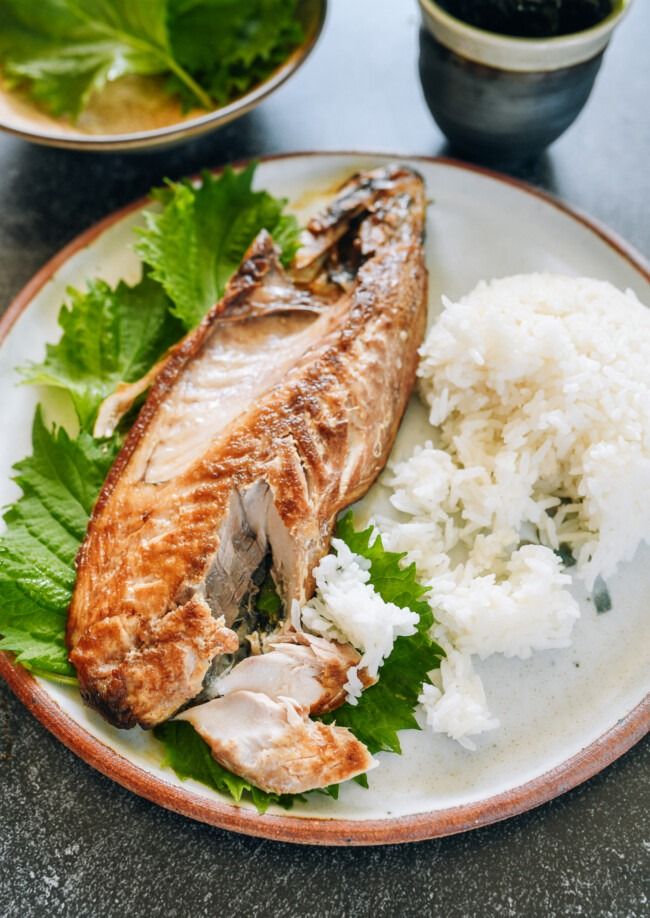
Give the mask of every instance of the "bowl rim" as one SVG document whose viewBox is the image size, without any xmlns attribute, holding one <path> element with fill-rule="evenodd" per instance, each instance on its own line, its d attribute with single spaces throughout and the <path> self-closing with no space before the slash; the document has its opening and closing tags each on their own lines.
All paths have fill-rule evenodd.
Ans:
<svg viewBox="0 0 650 918">
<path fill-rule="evenodd" d="M 436 39 L 459 55 L 475 62 L 501 70 L 519 72 L 551 71 L 573 66 L 591 59 L 604 50 L 613 31 L 630 10 L 633 0 L 614 0 L 614 8 L 604 19 L 589 28 L 564 35 L 541 38 L 531 38 L 507 35 L 482 29 L 467 23 L 444 10 L 436 0 L 418 0 L 424 25 Z"/>
<path fill-rule="evenodd" d="M 310 17 L 305 37 L 264 80 L 256 84 L 241 96 L 224 105 L 183 121 L 176 121 L 168 125 L 147 130 L 105 134 L 71 135 L 47 130 L 20 128 L 0 119 L 0 130 L 24 140 L 41 145 L 81 151 L 105 152 L 152 149 L 199 136 L 224 125 L 252 110 L 279 87 L 301 67 L 313 50 L 323 29 L 327 14 L 327 0 L 303 0 L 313 4 L 313 13 Z"/>
<path fill-rule="evenodd" d="M 262 838 L 298 844 L 354 846 L 408 843 L 464 832 L 516 816 L 553 799 L 593 777 L 639 742 L 650 730 L 650 694 L 645 697 L 617 723 L 570 758 L 529 781 L 491 797 L 438 810 L 381 819 L 312 818 L 258 813 L 229 801 L 205 796 L 152 775 L 90 734 L 55 702 L 29 671 L 16 663 L 12 654 L 0 651 L 0 676 L 41 724 L 83 761 L 122 786 L 157 805 L 212 826 Z M 260 162 L 309 157 L 362 156 L 384 162 L 392 160 L 431 163 L 478 174 L 519 190 L 581 224 L 629 263 L 650 284 L 650 268 L 642 254 L 610 228 L 571 205 L 527 183 L 491 169 L 446 157 L 357 150 L 329 150 L 271 154 L 259 158 Z M 38 292 L 46 285 L 53 274 L 72 256 L 120 220 L 149 203 L 149 197 L 142 197 L 115 211 L 81 233 L 54 255 L 26 284 L 0 318 L 0 345 Z M 251 161 L 243 158 L 230 164 L 237 168 Z M 223 166 L 211 170 L 219 174 Z"/>
</svg>

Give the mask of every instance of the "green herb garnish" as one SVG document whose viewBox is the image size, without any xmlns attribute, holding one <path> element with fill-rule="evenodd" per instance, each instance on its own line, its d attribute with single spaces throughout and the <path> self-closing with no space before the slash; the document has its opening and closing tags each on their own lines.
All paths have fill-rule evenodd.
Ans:
<svg viewBox="0 0 650 918">
<path fill-rule="evenodd" d="M 185 108 L 198 107 L 211 109 L 240 95 L 264 79 L 304 37 L 296 14 L 297 0 L 32 0 L 0 0 L 0 66 L 9 87 L 25 88 L 32 98 L 55 116 L 67 115 L 76 119 L 94 95 L 111 82 L 127 75 L 161 78 L 168 91 L 179 97 Z"/>
<path fill-rule="evenodd" d="M 12 651 L 20 663 L 42 675 L 74 678 L 74 670 L 68 662 L 65 641 L 65 623 L 74 584 L 74 559 L 84 535 L 93 504 L 117 452 L 118 440 L 97 441 L 84 431 L 73 440 L 62 427 L 50 429 L 46 426 L 39 407 L 35 415 L 32 434 L 33 454 L 14 466 L 17 473 L 15 479 L 23 494 L 5 513 L 6 532 L 0 536 L 0 636 L 0 649 Z"/>
<path fill-rule="evenodd" d="M 252 191 L 255 163 L 238 173 L 227 167 L 218 178 L 205 171 L 199 187 L 186 180 L 154 191 L 152 196 L 162 204 L 162 210 L 145 212 L 146 228 L 139 231 L 138 252 L 151 269 L 152 277 L 160 283 L 173 303 L 172 311 L 187 329 L 192 328 L 221 297 L 228 281 L 238 267 L 247 248 L 261 229 L 266 228 L 282 249 L 284 260 L 290 260 L 297 246 L 298 224 L 294 217 L 283 213 L 286 201 L 272 197 L 267 191 Z"/>
<path fill-rule="evenodd" d="M 595 608 L 598 614 L 606 613 L 612 609 L 612 600 L 607 586 L 600 574 L 595 581 L 592 596 Z"/>
<path fill-rule="evenodd" d="M 90 431 L 100 404 L 121 382 L 130 383 L 142 377 L 183 333 L 183 325 L 170 313 L 171 304 L 165 293 L 155 281 L 146 276 L 132 288 L 121 281 L 113 290 L 106 282 L 99 280 L 89 282 L 87 291 L 82 293 L 70 288 L 68 292 L 69 301 L 60 311 L 58 321 L 63 333 L 58 343 L 47 345 L 45 360 L 39 364 L 32 364 L 22 369 L 24 381 L 66 390 L 72 399 L 81 427 Z"/>
</svg>

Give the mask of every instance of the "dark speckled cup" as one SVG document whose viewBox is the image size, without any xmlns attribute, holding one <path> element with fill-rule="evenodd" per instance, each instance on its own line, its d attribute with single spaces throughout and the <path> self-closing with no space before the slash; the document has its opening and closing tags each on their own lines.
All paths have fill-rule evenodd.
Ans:
<svg viewBox="0 0 650 918">
<path fill-rule="evenodd" d="M 452 17 L 432 0 L 420 0 L 423 22 L 420 32 L 419 73 L 426 101 L 435 120 L 455 150 L 469 158 L 489 163 L 519 162 L 537 156 L 566 130 L 580 113 L 590 94 L 611 33 L 629 7 L 631 0 L 619 2 L 611 15 L 596 26 L 583 32 L 551 39 L 525 39 L 499 35 L 474 28 Z"/>
</svg>

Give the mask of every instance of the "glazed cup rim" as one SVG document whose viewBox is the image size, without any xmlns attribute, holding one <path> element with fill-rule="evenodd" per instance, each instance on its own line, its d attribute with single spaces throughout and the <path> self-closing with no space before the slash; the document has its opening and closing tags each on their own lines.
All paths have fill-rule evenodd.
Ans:
<svg viewBox="0 0 650 918">
<path fill-rule="evenodd" d="M 425 26 L 438 41 L 461 56 L 476 62 L 502 70 L 515 71 L 550 71 L 572 66 L 591 59 L 604 50 L 614 29 L 629 11 L 633 0 L 619 0 L 612 12 L 598 23 L 582 31 L 546 38 L 530 38 L 504 35 L 481 29 L 462 21 L 446 11 L 434 0 L 418 0 Z"/>
</svg>

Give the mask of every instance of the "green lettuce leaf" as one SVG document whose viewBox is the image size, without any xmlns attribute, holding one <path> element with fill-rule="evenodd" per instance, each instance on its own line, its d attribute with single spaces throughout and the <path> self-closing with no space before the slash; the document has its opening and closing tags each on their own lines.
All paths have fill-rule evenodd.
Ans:
<svg viewBox="0 0 650 918">
<path fill-rule="evenodd" d="M 140 378 L 183 333 L 182 325 L 169 313 L 170 302 L 161 287 L 146 274 L 133 288 L 121 282 L 113 289 L 103 280 L 90 281 L 86 292 L 68 290 L 69 304 L 62 307 L 58 320 L 63 333 L 58 343 L 47 345 L 45 360 L 39 364 L 31 364 L 21 370 L 24 380 L 29 383 L 51 386 L 67 390 L 71 397 L 82 429 L 91 429 L 99 406 L 105 397 L 114 390 L 119 382 L 132 382 Z"/>
<path fill-rule="evenodd" d="M 212 99 L 174 57 L 167 28 L 168 0 L 38 0 L 32 3 L 21 0 L 0 0 L 0 58 L 5 76 L 11 85 L 25 86 L 34 99 L 54 114 L 77 117 L 93 93 L 102 89 L 107 83 L 127 74 L 148 75 L 171 73 L 195 103 L 210 109 Z"/>
<path fill-rule="evenodd" d="M 373 527 L 357 532 L 354 528 L 352 514 L 348 513 L 338 521 L 337 534 L 352 551 L 371 561 L 370 582 L 385 601 L 394 603 L 401 608 L 408 608 L 420 615 L 416 633 L 410 636 L 397 638 L 391 653 L 380 669 L 378 682 L 364 691 L 357 705 L 346 704 L 322 718 L 325 722 L 347 727 L 373 752 L 386 751 L 402 753 L 397 731 L 407 729 L 420 729 L 414 714 L 422 684 L 429 682 L 428 673 L 438 667 L 444 655 L 442 648 L 430 638 L 429 632 L 433 623 L 433 615 L 429 604 L 422 598 L 427 591 L 416 579 L 415 565 L 400 566 L 404 555 L 385 550 L 379 536 L 372 541 Z"/>
<path fill-rule="evenodd" d="M 237 269 L 246 250 L 259 231 L 266 227 L 281 248 L 285 259 L 291 259 L 297 245 L 298 225 L 294 217 L 282 213 L 286 201 L 275 198 L 265 191 L 252 191 L 252 183 L 256 166 L 254 162 L 238 173 L 227 167 L 219 177 L 204 171 L 199 188 L 188 181 L 169 184 L 153 193 L 162 206 L 162 210 L 145 212 L 146 227 L 141 230 L 137 251 L 151 270 L 152 277 L 161 284 L 173 303 L 173 312 L 187 328 L 192 328 L 221 297 L 230 278 Z"/>
<path fill-rule="evenodd" d="M 97 441 L 84 431 L 73 440 L 63 428 L 47 429 L 40 408 L 36 411 L 32 432 L 33 454 L 15 465 L 15 480 L 23 494 L 5 513 L 6 530 L 0 538 L 0 649 L 12 651 L 23 665 L 41 674 L 73 679 L 74 671 L 68 662 L 65 641 L 66 618 L 74 584 L 74 559 L 85 533 L 92 507 L 119 447 L 119 440 Z"/>
</svg>

